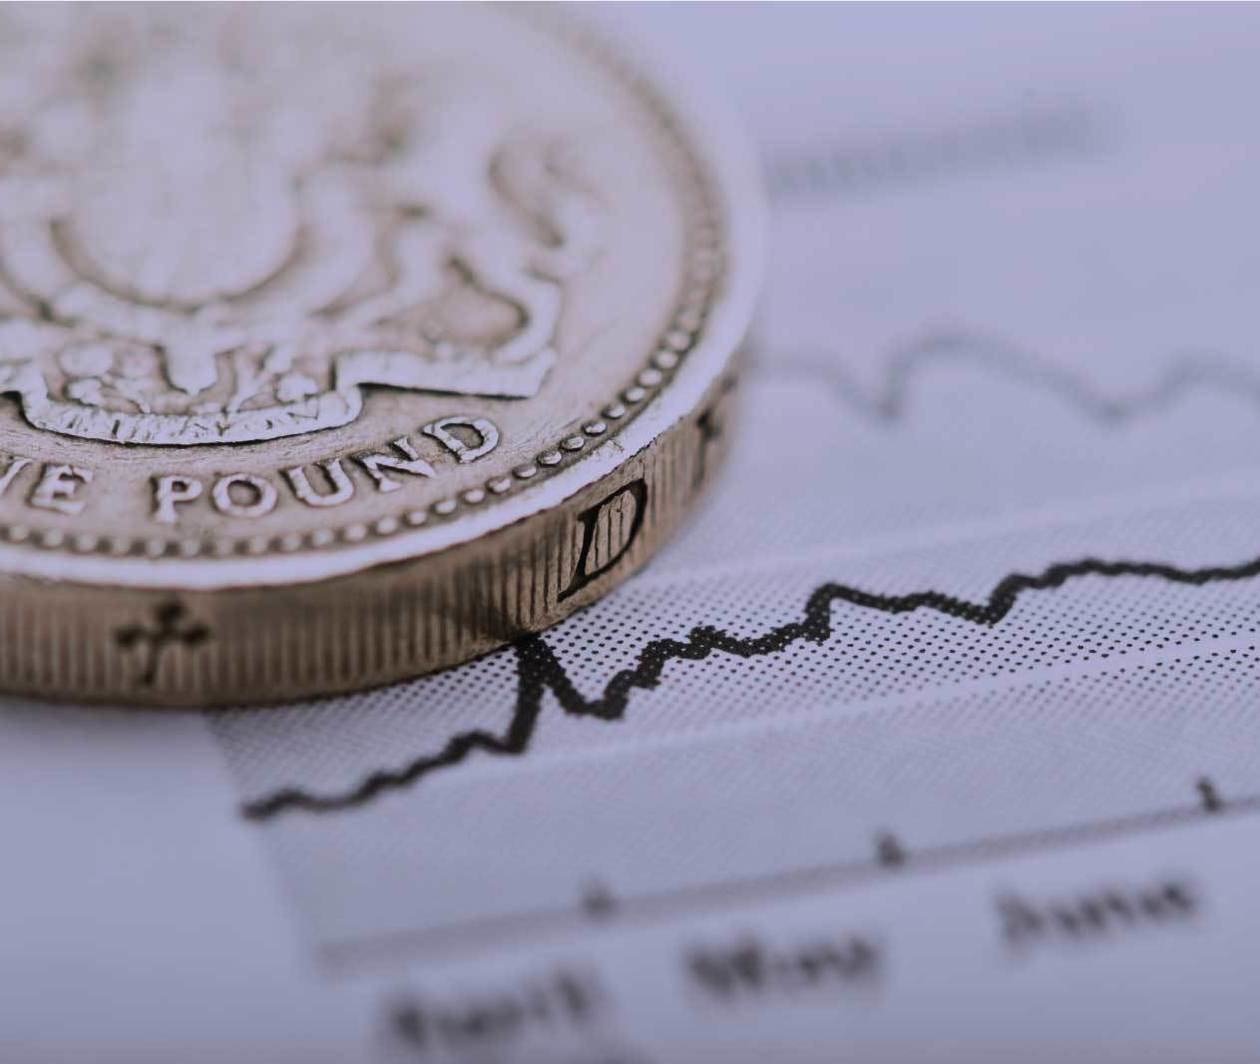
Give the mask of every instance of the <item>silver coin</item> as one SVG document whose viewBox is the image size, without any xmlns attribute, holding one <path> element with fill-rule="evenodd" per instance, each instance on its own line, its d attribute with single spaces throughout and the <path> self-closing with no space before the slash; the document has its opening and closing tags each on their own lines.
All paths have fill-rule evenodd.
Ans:
<svg viewBox="0 0 1260 1064">
<path fill-rule="evenodd" d="M 565 15 L 476 6 L 48 7 L 6 9 L 0 41 L 0 685 L 10 690 L 87 699 L 203 704 L 288 698 L 377 684 L 468 659 L 591 601 L 642 562 L 678 522 L 716 462 L 729 362 L 746 329 L 757 277 L 759 204 L 751 165 L 722 116 Z"/>
</svg>

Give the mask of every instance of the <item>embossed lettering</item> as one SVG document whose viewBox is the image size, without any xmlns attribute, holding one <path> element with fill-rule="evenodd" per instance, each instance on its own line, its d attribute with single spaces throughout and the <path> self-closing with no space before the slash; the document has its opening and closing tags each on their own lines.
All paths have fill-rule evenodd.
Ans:
<svg viewBox="0 0 1260 1064">
<path fill-rule="evenodd" d="M 355 455 L 354 460 L 360 464 L 373 480 L 380 492 L 391 492 L 402 488 L 402 483 L 386 475 L 383 470 L 391 470 L 426 477 L 434 476 L 434 469 L 428 462 L 420 458 L 409 438 L 404 436 L 391 441 L 390 446 L 402 457 L 397 457 L 379 452 L 363 452 Z"/>
<path fill-rule="evenodd" d="M 31 505 L 69 515 L 79 514 L 85 506 L 85 501 L 73 497 L 80 484 L 90 483 L 93 477 L 92 471 L 66 464 L 50 464 L 44 466 L 41 477 L 28 498 Z"/>
<path fill-rule="evenodd" d="M 285 470 L 284 474 L 298 499 L 311 507 L 331 507 L 340 505 L 351 499 L 354 494 L 354 485 L 342 466 L 339 457 L 320 462 L 319 466 L 332 490 L 327 492 L 318 492 L 312 486 L 307 475 L 305 467 L 297 466 Z"/>
<path fill-rule="evenodd" d="M 235 473 L 218 478 L 212 489 L 212 498 L 215 508 L 229 516 L 253 518 L 264 516 L 273 510 L 277 502 L 277 492 L 273 485 L 261 477 L 244 473 Z M 232 488 L 242 487 L 249 501 L 242 502 L 233 497 Z"/>
<path fill-rule="evenodd" d="M 4 471 L 0 476 L 0 495 L 2 495 L 21 471 L 31 464 L 31 459 L 19 456 L 13 456 L 9 461 Z"/>
<path fill-rule="evenodd" d="M 647 496 L 647 486 L 644 479 L 640 478 L 621 487 L 594 506 L 582 512 L 578 518 L 582 526 L 582 542 L 571 583 L 557 597 L 561 601 L 570 597 L 613 568 L 627 553 L 636 540 L 644 520 Z M 616 501 L 627 496 L 633 501 L 634 510 L 629 529 L 621 546 L 591 572 L 586 571 L 595 539 L 600 517 Z"/>
<path fill-rule="evenodd" d="M 500 436 L 497 427 L 488 419 L 477 417 L 449 416 L 422 426 L 422 432 L 440 443 L 455 455 L 461 464 L 469 463 L 487 454 L 497 446 Z M 450 430 L 454 428 L 462 428 L 477 434 L 480 442 L 471 446 Z"/>
<path fill-rule="evenodd" d="M 154 509 L 153 516 L 156 521 L 169 524 L 176 524 L 178 519 L 177 504 L 191 502 L 199 498 L 203 492 L 203 485 L 199 479 L 181 475 L 162 475 L 154 478 Z"/>
</svg>

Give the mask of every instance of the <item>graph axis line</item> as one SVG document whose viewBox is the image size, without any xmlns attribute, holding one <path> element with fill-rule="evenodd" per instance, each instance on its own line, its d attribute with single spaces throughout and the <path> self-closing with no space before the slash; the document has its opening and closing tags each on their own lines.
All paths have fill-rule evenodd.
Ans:
<svg viewBox="0 0 1260 1064">
<path fill-rule="evenodd" d="M 1202 803 L 1167 807 L 1074 823 L 1004 832 L 920 847 L 907 846 L 903 859 L 893 866 L 876 858 L 843 860 L 710 883 L 691 884 L 631 895 L 609 894 L 605 915 L 595 917 L 578 905 L 555 906 L 471 919 L 431 928 L 355 938 L 323 945 L 320 952 L 332 967 L 349 967 L 381 954 L 474 947 L 479 943 L 501 945 L 506 938 L 541 937 L 600 922 L 612 927 L 649 924 L 693 914 L 881 882 L 889 882 L 1084 845 L 1101 844 L 1108 841 L 1214 821 L 1238 820 L 1260 814 L 1260 794 L 1251 794 L 1214 805 Z"/>
</svg>

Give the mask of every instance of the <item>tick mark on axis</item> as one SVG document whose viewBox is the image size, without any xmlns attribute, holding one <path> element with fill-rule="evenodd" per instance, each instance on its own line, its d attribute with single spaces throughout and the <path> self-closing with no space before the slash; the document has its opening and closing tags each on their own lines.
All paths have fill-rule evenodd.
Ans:
<svg viewBox="0 0 1260 1064">
<path fill-rule="evenodd" d="M 906 851 L 896 836 L 887 832 L 877 834 L 875 841 L 877 862 L 883 867 L 892 868 L 900 867 L 905 864 L 907 857 Z"/>
<path fill-rule="evenodd" d="M 1201 807 L 1204 812 L 1210 814 L 1222 812 L 1225 804 L 1215 785 L 1209 777 L 1204 776 L 1199 778 L 1195 783 L 1195 787 L 1199 794 Z"/>
<path fill-rule="evenodd" d="M 617 899 L 606 886 L 600 883 L 593 883 L 582 893 L 581 906 L 586 915 L 594 920 L 607 920 L 616 915 L 618 907 Z"/>
</svg>

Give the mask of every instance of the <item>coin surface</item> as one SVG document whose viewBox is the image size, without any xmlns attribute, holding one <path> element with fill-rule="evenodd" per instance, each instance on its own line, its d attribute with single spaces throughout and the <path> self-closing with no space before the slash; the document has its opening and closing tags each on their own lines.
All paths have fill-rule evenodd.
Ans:
<svg viewBox="0 0 1260 1064">
<path fill-rule="evenodd" d="M 746 330 L 758 269 L 758 195 L 750 164 L 723 120 L 637 54 L 560 15 L 475 6 L 273 5 L 68 8 L 51 5 L 0 12 L 0 680 L 7 691 L 123 703 L 210 704 L 275 700 L 355 689 L 454 664 L 553 622 L 631 573 L 674 528 L 714 467 L 723 445 L 731 357 Z"/>
</svg>

